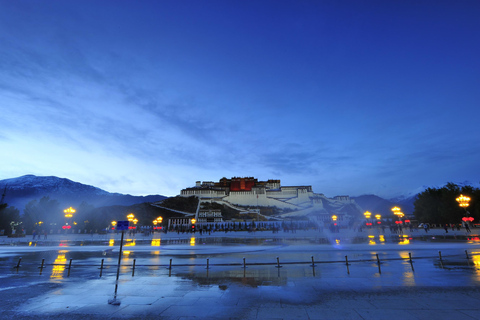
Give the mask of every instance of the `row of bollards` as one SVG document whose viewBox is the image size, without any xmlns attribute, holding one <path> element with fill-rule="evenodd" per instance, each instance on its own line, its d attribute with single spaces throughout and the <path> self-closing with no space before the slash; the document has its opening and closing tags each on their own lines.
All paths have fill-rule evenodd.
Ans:
<svg viewBox="0 0 480 320">
<path fill-rule="evenodd" d="M 378 269 L 378 273 L 382 274 L 380 257 L 378 253 L 376 253 L 376 259 L 375 259 Z M 68 266 L 62 264 L 68 271 L 67 277 L 69 277 L 71 272 L 73 259 L 70 259 L 68 265 Z M 438 255 L 441 269 L 445 268 L 444 267 L 444 260 L 441 251 L 438 251 Z M 404 259 L 408 259 L 412 271 L 415 271 L 414 268 L 412 255 L 409 251 L 408 258 L 402 258 Z M 347 274 L 350 274 L 350 263 L 346 254 L 345 256 L 345 263 Z M 101 261 L 99 277 L 102 277 L 103 273 L 103 269 L 107 269 L 104 265 L 104 258 Z M 40 267 L 37 267 L 40 269 L 39 273 L 42 274 L 44 268 L 46 268 L 45 259 L 42 259 Z M 316 266 L 314 256 L 311 256 L 311 262 L 310 266 L 313 268 L 313 272 L 315 275 L 315 268 Z M 13 268 L 16 269 L 17 273 L 21 266 L 22 257 L 20 257 L 17 263 Z M 136 276 L 135 275 L 136 263 L 136 259 L 133 259 L 132 270 L 132 277 Z M 466 260 L 469 267 L 471 266 L 470 261 L 471 257 L 469 255 L 467 250 L 465 250 Z M 279 269 L 283 267 L 280 263 L 280 259 L 277 255 L 275 267 Z M 241 265 L 245 270 L 247 267 L 246 258 L 243 256 L 243 262 Z M 208 257 L 206 260 L 206 270 L 210 269 L 210 263 Z M 172 259 L 169 260 L 169 266 L 166 268 L 171 271 L 173 267 L 172 263 Z M 302 264 L 305 262 L 289 262 L 289 264 Z M 328 261 L 330 263 L 339 262 L 341 261 Z M 262 265 L 262 263 L 256 263 L 253 265 Z M 265 265 L 272 264 L 270 263 L 265 263 Z M 177 265 L 180 266 L 186 266 L 184 265 Z"/>
</svg>

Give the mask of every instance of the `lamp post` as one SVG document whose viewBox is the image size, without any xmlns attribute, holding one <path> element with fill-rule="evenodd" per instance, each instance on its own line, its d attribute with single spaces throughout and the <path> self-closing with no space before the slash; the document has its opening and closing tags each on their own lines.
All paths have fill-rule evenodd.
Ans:
<svg viewBox="0 0 480 320">
<path fill-rule="evenodd" d="M 463 220 L 468 233 L 470 231 L 469 228 L 468 224 L 474 220 L 473 217 L 469 217 L 469 213 L 467 210 L 468 205 L 469 207 L 469 203 L 471 199 L 471 198 L 462 194 L 460 196 L 456 198 L 456 200 L 459 204 L 459 206 L 465 209 L 465 212 L 466 216 L 462 218 L 462 222 Z"/>
<path fill-rule="evenodd" d="M 371 216 L 371 212 L 367 211 L 364 213 L 364 215 L 367 221 L 366 224 L 368 227 L 370 224 L 369 220 Z"/>
<path fill-rule="evenodd" d="M 156 225 L 157 226 L 158 223 L 160 225 L 159 228 L 162 229 L 162 226 L 161 225 L 163 221 L 163 217 L 160 216 L 158 217 L 153 221 L 154 227 L 154 229 L 157 229 Z"/>
<path fill-rule="evenodd" d="M 332 215 L 331 217 L 333 224 L 331 226 L 331 231 L 334 232 L 339 232 L 339 230 L 336 220 L 337 222 L 338 218 L 337 215 Z"/>
<path fill-rule="evenodd" d="M 112 221 L 111 224 L 113 228 L 111 229 L 114 230 L 113 232 L 115 233 L 115 226 L 117 225 L 117 221 Z"/>
<path fill-rule="evenodd" d="M 398 218 L 399 223 L 398 221 L 399 225 L 400 224 L 402 223 L 401 219 L 404 215 L 405 214 L 400 211 L 401 209 L 398 207 L 396 206 L 391 209 L 394 215 L 396 215 Z"/>
<path fill-rule="evenodd" d="M 192 218 L 191 220 L 192 228 L 191 226 L 192 232 L 193 233 L 195 233 L 195 227 L 196 219 Z"/>
<path fill-rule="evenodd" d="M 381 224 L 381 220 L 380 222 L 381 218 L 381 215 L 380 214 L 376 214 L 375 217 L 377 220 L 377 225 Z"/>
<path fill-rule="evenodd" d="M 131 229 L 133 229 L 133 226 L 130 225 L 132 224 L 134 219 L 135 219 L 135 217 L 133 213 L 131 213 L 127 215 L 127 220 L 129 221 L 129 225 L 128 227 L 130 236 L 133 232 Z"/>
<path fill-rule="evenodd" d="M 64 214 L 66 221 L 65 226 L 61 227 L 64 228 L 67 233 L 67 230 L 71 228 L 71 225 L 70 227 L 69 222 L 73 216 L 73 214 L 77 211 L 74 208 L 70 207 L 64 210 Z"/>
</svg>

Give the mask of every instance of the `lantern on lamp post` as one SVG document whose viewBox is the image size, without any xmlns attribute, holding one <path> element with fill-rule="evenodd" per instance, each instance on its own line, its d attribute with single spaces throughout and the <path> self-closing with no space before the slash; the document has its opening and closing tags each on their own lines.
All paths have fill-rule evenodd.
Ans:
<svg viewBox="0 0 480 320">
<path fill-rule="evenodd" d="M 73 215 L 76 211 L 74 208 L 70 207 L 66 209 L 65 208 L 64 213 L 65 219 L 66 221 L 64 226 L 61 227 L 67 232 L 67 230 L 71 229 L 71 222 Z M 70 226 L 69 224 L 70 221 Z"/>
<path fill-rule="evenodd" d="M 456 198 L 456 200 L 459 204 L 459 206 L 465 209 L 465 217 L 462 217 L 462 221 L 464 221 L 465 227 L 468 233 L 469 231 L 470 233 L 469 223 L 473 221 L 474 219 L 473 217 L 469 217 L 469 213 L 467 210 L 468 205 L 469 207 L 469 203 L 471 199 L 471 198 L 462 194 L 460 196 Z"/>
<path fill-rule="evenodd" d="M 196 220 L 197 219 L 193 218 L 190 220 L 191 224 L 191 229 L 192 233 L 195 233 L 196 229 L 195 231 L 195 226 Z"/>
<path fill-rule="evenodd" d="M 402 224 L 402 220 L 401 219 L 404 215 L 404 213 L 402 213 L 400 208 L 396 206 L 391 209 L 394 215 L 396 215 L 398 218 L 398 224 Z"/>
<path fill-rule="evenodd" d="M 367 211 L 364 214 L 364 215 L 366 219 L 366 226 L 370 226 L 373 224 L 370 221 L 371 216 L 371 212 Z"/>
</svg>

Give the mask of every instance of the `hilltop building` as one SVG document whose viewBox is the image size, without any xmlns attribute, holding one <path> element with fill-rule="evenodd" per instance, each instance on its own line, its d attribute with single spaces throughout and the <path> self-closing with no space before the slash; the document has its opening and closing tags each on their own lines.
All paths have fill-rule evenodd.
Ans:
<svg viewBox="0 0 480 320">
<path fill-rule="evenodd" d="M 224 177 L 217 182 L 209 181 L 197 181 L 194 187 L 191 187 L 181 190 L 180 196 L 186 197 L 193 196 L 197 197 L 202 201 L 211 201 L 220 202 L 227 205 L 244 207 L 276 207 L 284 210 L 280 217 L 304 216 L 313 214 L 318 215 L 320 220 L 329 220 L 332 212 L 341 216 L 351 214 L 352 210 L 360 213 L 360 210 L 353 200 L 348 196 L 338 196 L 333 198 L 328 198 L 321 194 L 314 193 L 311 185 L 301 186 L 282 186 L 280 180 L 274 179 L 270 179 L 266 181 L 260 181 L 253 177 L 235 177 L 228 179 Z M 202 217 L 199 217 L 197 212 L 197 217 L 205 219 L 207 214 L 202 212 Z M 213 214 L 209 212 L 208 220 L 212 220 Z M 350 208 L 349 212 L 345 211 L 346 206 Z M 217 219 L 221 218 L 217 215 Z"/>
</svg>

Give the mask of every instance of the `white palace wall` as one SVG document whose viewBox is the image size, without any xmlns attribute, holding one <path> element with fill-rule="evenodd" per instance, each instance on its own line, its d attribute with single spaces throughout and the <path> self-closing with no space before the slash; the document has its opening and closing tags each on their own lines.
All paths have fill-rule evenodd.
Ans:
<svg viewBox="0 0 480 320">
<path fill-rule="evenodd" d="M 251 191 L 236 191 L 234 192 L 230 192 L 229 196 L 225 197 L 223 200 L 231 203 L 236 205 L 245 206 L 275 206 L 279 208 L 283 208 L 298 209 L 298 206 L 293 204 L 284 202 L 276 199 L 267 197 L 267 194 L 263 193 L 258 194 Z"/>
</svg>

